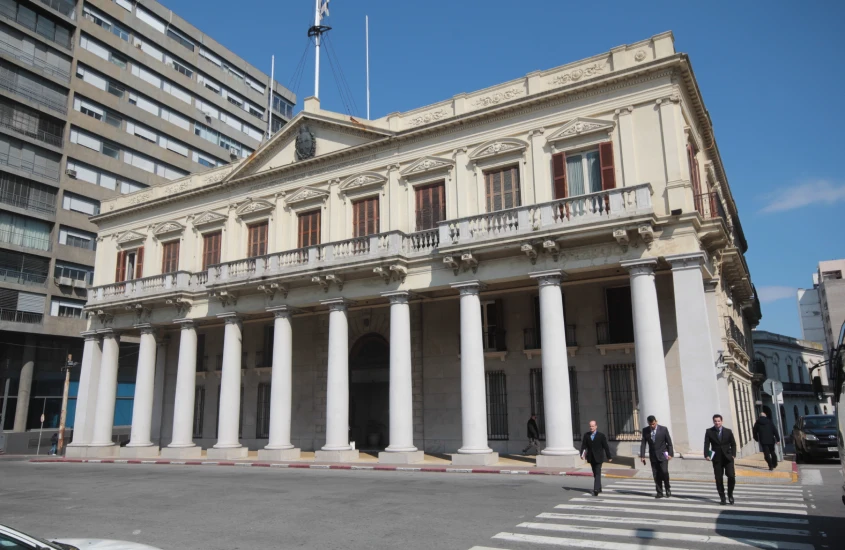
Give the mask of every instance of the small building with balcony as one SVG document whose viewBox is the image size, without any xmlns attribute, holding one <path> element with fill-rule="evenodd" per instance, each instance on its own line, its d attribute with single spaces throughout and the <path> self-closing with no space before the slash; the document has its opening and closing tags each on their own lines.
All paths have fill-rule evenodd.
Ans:
<svg viewBox="0 0 845 550">
<path fill-rule="evenodd" d="M 649 414 L 671 429 L 677 451 L 698 456 L 713 413 L 723 414 L 727 427 L 750 419 L 752 401 L 749 336 L 760 316 L 744 255 L 747 247 L 710 122 L 687 55 L 675 51 L 671 32 L 601 54 L 421 108 L 367 122 L 323 109 L 316 98 L 305 99 L 304 110 L 248 159 L 102 202 L 93 282 L 86 307 L 89 315 L 71 455 L 84 456 L 142 456 L 242 458 L 252 449 L 268 460 L 296 458 L 301 450 L 316 450 L 318 460 L 352 460 L 360 449 L 380 451 L 379 460 L 395 463 L 420 461 L 420 452 L 450 453 L 455 464 L 492 464 L 499 453 L 517 453 L 526 445 L 525 421 L 536 412 L 544 442 L 538 465 L 575 465 L 580 435 L 594 418 L 619 454 L 630 455 Z M 139 342 L 131 441 L 124 449 L 112 445 L 112 419 L 122 337 Z M 740 440 L 747 451 L 750 433 Z"/>
</svg>

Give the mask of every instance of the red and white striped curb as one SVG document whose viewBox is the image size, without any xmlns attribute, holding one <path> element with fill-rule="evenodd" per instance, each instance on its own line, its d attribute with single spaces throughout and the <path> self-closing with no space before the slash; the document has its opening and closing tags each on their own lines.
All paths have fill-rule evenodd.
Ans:
<svg viewBox="0 0 845 550">
<path fill-rule="evenodd" d="M 145 459 L 30 459 L 34 463 L 83 463 L 106 464 L 135 464 L 209 466 L 228 466 L 305 469 L 351 470 L 418 472 L 452 473 L 495 474 L 573 476 L 592 477 L 592 473 L 575 471 L 513 469 L 501 468 L 461 468 L 430 466 L 357 465 L 347 464 L 280 463 L 272 462 L 249 462 L 190 460 Z"/>
</svg>

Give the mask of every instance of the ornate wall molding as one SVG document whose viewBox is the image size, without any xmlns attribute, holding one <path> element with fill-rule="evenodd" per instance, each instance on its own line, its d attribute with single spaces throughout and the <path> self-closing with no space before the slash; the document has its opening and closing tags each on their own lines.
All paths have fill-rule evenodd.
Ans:
<svg viewBox="0 0 845 550">
<path fill-rule="evenodd" d="M 340 184 L 339 189 L 341 193 L 346 193 L 360 189 L 379 186 L 383 186 L 388 180 L 385 176 L 376 172 L 364 172 L 345 178 Z"/>
<path fill-rule="evenodd" d="M 508 153 L 518 152 L 526 150 L 528 146 L 527 142 L 514 138 L 500 138 L 485 142 L 470 153 L 469 158 L 474 161 L 497 156 Z"/>
<path fill-rule="evenodd" d="M 552 143 L 586 134 L 602 132 L 611 132 L 615 127 L 615 122 L 592 118 L 578 117 L 565 124 L 547 138 L 548 143 Z"/>
<path fill-rule="evenodd" d="M 438 109 L 421 114 L 413 116 L 406 121 L 406 125 L 413 128 L 445 119 L 451 116 L 452 114 L 449 110 L 443 109 Z"/>
<path fill-rule="evenodd" d="M 304 202 L 311 200 L 317 200 L 324 201 L 328 199 L 329 195 L 328 191 L 306 186 L 300 189 L 288 197 L 285 198 L 285 203 L 288 205 Z"/>
<path fill-rule="evenodd" d="M 605 62 L 601 63 L 594 63 L 585 67 L 580 67 L 565 73 L 556 75 L 549 80 L 548 84 L 551 88 L 561 86 L 579 81 L 583 79 L 588 79 L 601 74 L 608 68 Z"/>
<path fill-rule="evenodd" d="M 453 168 L 455 164 L 452 160 L 429 156 L 427 156 L 413 162 L 410 166 L 400 171 L 400 175 L 405 177 L 412 176 L 449 169 Z"/>
<path fill-rule="evenodd" d="M 212 211 L 206 211 L 198 216 L 193 222 L 193 225 L 196 227 L 211 225 L 217 223 L 224 223 L 227 218 L 224 214 Z"/>
<path fill-rule="evenodd" d="M 476 108 L 482 108 L 492 106 L 515 99 L 525 94 L 525 90 L 522 88 L 514 87 L 477 98 L 470 104 Z"/>
</svg>

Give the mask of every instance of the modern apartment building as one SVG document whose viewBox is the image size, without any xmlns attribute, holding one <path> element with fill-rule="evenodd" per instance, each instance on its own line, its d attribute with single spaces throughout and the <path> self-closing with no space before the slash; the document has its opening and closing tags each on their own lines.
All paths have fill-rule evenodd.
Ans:
<svg viewBox="0 0 845 550">
<path fill-rule="evenodd" d="M 845 318 L 845 263 L 845 259 L 839 259 L 819 262 L 817 270 L 813 275 L 813 289 L 798 289 L 798 302 L 803 338 L 820 343 L 828 353 L 838 345 Z"/>
<path fill-rule="evenodd" d="M 6 430 L 21 431 L 38 427 L 42 410 L 46 415 L 45 429 L 57 425 L 63 375 L 59 371 L 68 353 L 80 362 L 83 342 L 79 335 L 87 326 L 83 309 L 93 277 L 97 227 L 88 218 L 99 213 L 103 200 L 151 187 L 251 155 L 266 136 L 270 123 L 275 132 L 291 119 L 295 96 L 261 72 L 157 2 L 149 0 L 0 0 L 0 396 Z M 121 410 L 128 416 L 131 400 L 115 414 L 119 425 Z M 143 270 L 144 257 L 138 257 L 133 269 Z M 138 353 L 129 346 L 126 357 Z M 130 379 L 125 395 L 132 396 Z"/>
</svg>

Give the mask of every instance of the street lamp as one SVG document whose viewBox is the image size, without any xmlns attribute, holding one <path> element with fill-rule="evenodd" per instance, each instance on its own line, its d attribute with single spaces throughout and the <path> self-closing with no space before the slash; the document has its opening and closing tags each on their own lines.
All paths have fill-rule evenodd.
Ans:
<svg viewBox="0 0 845 550">
<path fill-rule="evenodd" d="M 62 454 L 64 443 L 64 438 L 66 422 L 69 389 L 70 377 L 70 372 L 71 368 L 78 366 L 79 362 L 73 362 L 71 353 L 67 357 L 67 362 L 62 368 L 65 372 L 65 377 L 60 418 L 59 435 L 56 455 Z"/>
</svg>

